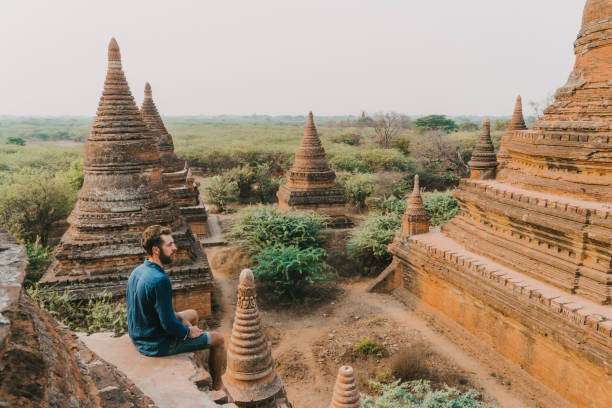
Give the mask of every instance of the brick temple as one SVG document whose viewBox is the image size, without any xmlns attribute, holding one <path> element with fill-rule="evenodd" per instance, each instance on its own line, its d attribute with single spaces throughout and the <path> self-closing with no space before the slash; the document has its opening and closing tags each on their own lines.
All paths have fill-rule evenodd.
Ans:
<svg viewBox="0 0 612 408">
<path fill-rule="evenodd" d="M 44 288 L 62 292 L 67 288 L 77 299 L 84 299 L 108 289 L 116 298 L 124 296 L 127 279 L 132 270 L 142 262 L 146 255 L 140 244 L 141 232 L 150 225 L 159 224 L 172 228 L 178 250 L 175 262 L 166 269 L 173 286 L 175 306 L 178 310 L 190 307 L 197 309 L 201 316 L 211 315 L 210 293 L 212 284 L 212 276 L 205 254 L 175 202 L 164 180 L 156 136 L 146 125 L 134 100 L 122 69 L 119 47 L 113 38 L 108 48 L 108 68 L 103 92 L 85 149 L 84 160 L 84 181 L 75 207 L 68 219 L 69 226 L 55 252 L 55 260 L 40 281 Z"/>
<path fill-rule="evenodd" d="M 300 144 L 296 152 L 293 166 L 287 173 L 287 184 L 282 184 L 277 193 L 280 210 L 295 209 L 313 211 L 331 218 L 330 226 L 339 227 L 351 226 L 352 222 L 346 215 L 346 198 L 344 192 L 335 182 L 335 172 L 329 167 L 324 150 L 315 125 L 312 112 L 309 112 L 307 124 Z"/>
<path fill-rule="evenodd" d="M 525 127 L 519 97 L 498 157 L 493 154 L 487 121 L 470 162 L 471 178 L 462 180 L 455 194 L 462 213 L 440 229 L 418 232 L 414 220 L 405 218 L 403 229 L 389 249 L 395 257 L 381 287 L 407 289 L 442 315 L 454 320 L 484 344 L 502 355 L 578 407 L 612 407 L 612 181 L 612 0 L 588 0 L 585 7 L 581 29 L 575 42 L 576 63 L 567 83 L 557 90 L 554 101 L 530 130 Z"/>
<path fill-rule="evenodd" d="M 159 151 L 164 183 L 168 186 L 171 196 L 179 208 L 181 214 L 188 222 L 193 233 L 199 238 L 206 238 L 206 229 L 207 215 L 205 207 L 200 201 L 198 183 L 195 182 L 190 169 L 187 164 L 176 156 L 172 137 L 167 130 L 154 102 L 152 96 L 151 85 L 147 82 L 145 86 L 143 102 L 141 108 L 141 114 L 143 122 L 153 134 L 156 141 L 155 145 Z"/>
</svg>

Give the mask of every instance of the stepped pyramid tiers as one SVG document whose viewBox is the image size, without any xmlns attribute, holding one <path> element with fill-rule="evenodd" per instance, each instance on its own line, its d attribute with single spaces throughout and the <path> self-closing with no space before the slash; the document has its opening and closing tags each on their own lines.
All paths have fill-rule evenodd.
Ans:
<svg viewBox="0 0 612 408">
<path fill-rule="evenodd" d="M 256 292 L 253 273 L 250 269 L 245 269 L 240 273 L 235 316 L 227 354 L 227 368 L 222 380 L 239 408 L 270 408 L 280 406 L 283 402 L 287 404 L 285 395 L 281 380 L 274 368 L 274 363 L 268 343 L 263 331 L 256 300 Z"/>
<path fill-rule="evenodd" d="M 131 271 L 145 259 L 145 253 L 140 244 L 140 234 L 150 225 L 158 224 L 170 227 L 179 249 L 175 261 L 167 270 L 173 285 L 177 307 L 182 307 L 190 296 L 192 304 L 197 303 L 200 315 L 210 315 L 210 293 L 212 277 L 205 254 L 172 199 L 163 181 L 159 155 L 151 133 L 144 124 L 132 96 L 123 72 L 117 42 L 112 38 L 109 47 L 108 70 L 103 92 L 85 149 L 84 160 L 84 181 L 75 207 L 68 219 L 69 227 L 55 252 L 55 260 L 40 282 L 52 290 L 63 291 L 66 287 L 78 298 L 84 298 L 107 289 L 115 296 L 124 296 L 126 281 Z"/>
<path fill-rule="evenodd" d="M 406 234 L 413 235 L 425 233 L 429 231 L 429 219 L 420 193 L 419 176 L 415 174 L 413 191 L 407 204 L 407 206 L 402 218 L 402 235 Z"/>
<path fill-rule="evenodd" d="M 488 118 L 483 121 L 481 134 L 473 151 L 471 158 L 467 165 L 470 167 L 470 177 L 473 179 L 490 179 L 495 178 L 495 172 L 497 165 L 497 160 L 490 134 L 490 122 Z"/>
<path fill-rule="evenodd" d="M 172 137 L 167 130 L 152 98 L 151 85 L 147 82 L 145 86 L 144 97 L 141 110 L 142 119 L 153 136 L 159 151 L 163 174 L 163 179 L 170 192 L 171 196 L 179 207 L 181 215 L 186 218 L 193 232 L 200 237 L 206 237 L 206 227 L 207 215 L 204 205 L 200 202 L 198 184 L 194 181 L 191 171 L 187 166 L 185 162 L 179 159 L 174 152 L 174 147 Z"/>
<path fill-rule="evenodd" d="M 360 398 L 359 392 L 356 385 L 353 368 L 349 366 L 342 366 L 339 370 L 335 385 L 330 408 L 358 408 L 361 406 L 359 402 Z"/>
<path fill-rule="evenodd" d="M 389 248 L 394 260 L 380 287 L 392 288 L 400 285 L 416 294 L 419 298 L 464 327 L 483 342 L 508 358 L 576 406 L 601 408 L 612 406 L 612 247 L 612 105 L 612 98 L 612 0 L 589 0 L 586 4 L 582 28 L 575 43 L 576 63 L 568 84 L 557 92 L 556 99 L 530 131 L 522 128 L 519 102 L 512 125 L 516 127 L 503 140 L 511 159 L 500 167 L 494 179 L 480 178 L 463 179 L 454 193 L 462 212 L 440 229 L 395 240 Z M 481 163 L 494 163 L 488 142 L 478 144 L 488 148 L 473 159 L 481 169 Z"/>
<path fill-rule="evenodd" d="M 512 163 L 502 175 L 503 180 L 525 187 L 589 200 L 612 201 L 612 75 L 610 67 L 612 58 L 612 6 L 609 0 L 599 1 L 593 0 L 587 2 L 582 22 L 582 27 L 574 44 L 576 58 L 573 70 L 570 74 L 567 83 L 556 91 L 554 103 L 547 108 L 532 129 L 515 132 L 509 140 L 507 147 L 512 157 Z"/>
<path fill-rule="evenodd" d="M 343 226 L 350 225 L 350 221 L 346 216 L 346 198 L 344 192 L 335 182 L 335 172 L 328 166 L 324 149 L 317 133 L 313 118 L 312 112 L 309 112 L 308 120 L 302 140 L 296 152 L 294 164 L 287 174 L 287 183 L 281 186 L 277 194 L 279 202 L 279 208 L 284 209 L 294 208 L 304 210 L 313 210 L 323 215 L 333 217 L 332 225 Z"/>
<path fill-rule="evenodd" d="M 498 163 L 502 166 L 511 160 L 510 152 L 508 152 L 507 145 L 509 140 L 514 132 L 518 130 L 527 130 L 523 116 L 522 107 L 522 100 L 520 94 L 516 99 L 513 115 L 502 137 L 500 148 L 497 157 Z"/>
</svg>

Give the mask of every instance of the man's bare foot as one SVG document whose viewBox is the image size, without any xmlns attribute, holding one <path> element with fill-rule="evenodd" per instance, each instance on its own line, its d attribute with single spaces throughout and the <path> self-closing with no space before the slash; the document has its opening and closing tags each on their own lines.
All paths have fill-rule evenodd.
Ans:
<svg viewBox="0 0 612 408">
<path fill-rule="evenodd" d="M 222 385 L 217 386 L 213 386 L 214 391 L 215 390 L 224 392 L 227 396 L 228 400 L 227 402 L 229 403 L 233 403 L 234 401 L 233 397 L 231 395 L 223 383 L 220 384 Z"/>
</svg>

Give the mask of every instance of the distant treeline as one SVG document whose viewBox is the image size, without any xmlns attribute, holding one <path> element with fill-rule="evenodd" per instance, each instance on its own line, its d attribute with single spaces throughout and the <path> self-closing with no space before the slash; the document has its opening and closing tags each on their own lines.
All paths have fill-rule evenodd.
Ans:
<svg viewBox="0 0 612 408">
<path fill-rule="evenodd" d="M 41 117 L 13 116 L 0 116 L 0 144 L 4 144 L 9 138 L 36 141 L 83 141 L 87 139 L 93 118 L 82 116 Z M 294 116 L 290 115 L 273 116 L 269 115 L 250 115 L 246 116 L 232 115 L 221 115 L 213 116 L 198 115 L 194 116 L 177 116 L 163 117 L 168 127 L 179 127 L 186 128 L 199 125 L 216 126 L 239 125 L 246 125 L 303 126 L 307 120 L 307 115 Z M 317 124 L 335 127 L 353 127 L 362 115 L 339 115 L 335 116 L 316 116 Z M 470 130 L 461 123 L 480 125 L 485 116 L 447 116 L 458 124 L 460 130 Z M 498 122 L 502 123 L 509 119 L 509 116 L 490 116 L 491 123 Z M 408 121 L 414 121 L 421 116 L 412 115 L 400 115 Z M 527 117 L 527 123 L 529 127 L 536 119 L 532 117 Z"/>
</svg>

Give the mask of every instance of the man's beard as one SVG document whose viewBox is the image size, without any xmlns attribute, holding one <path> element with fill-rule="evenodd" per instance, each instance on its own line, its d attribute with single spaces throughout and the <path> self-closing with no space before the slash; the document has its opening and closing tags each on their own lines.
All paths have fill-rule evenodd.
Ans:
<svg viewBox="0 0 612 408">
<path fill-rule="evenodd" d="M 162 264 L 163 265 L 167 265 L 171 263 L 172 263 L 172 256 L 165 255 L 161 249 L 160 250 L 159 258 Z"/>
</svg>

